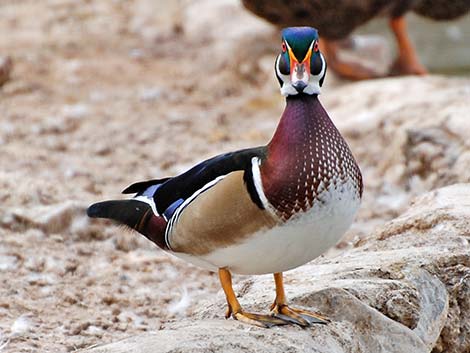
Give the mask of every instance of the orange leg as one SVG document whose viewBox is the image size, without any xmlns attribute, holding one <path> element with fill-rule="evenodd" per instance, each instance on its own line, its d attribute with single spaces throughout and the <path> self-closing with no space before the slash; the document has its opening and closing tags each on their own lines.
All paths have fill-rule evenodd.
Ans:
<svg viewBox="0 0 470 353">
<path fill-rule="evenodd" d="M 390 75 L 424 75 L 428 73 L 425 67 L 420 62 L 414 47 L 407 33 L 407 26 L 404 16 L 390 19 L 390 26 L 395 36 L 398 47 L 398 57 L 395 61 L 390 71 Z"/>
<path fill-rule="evenodd" d="M 289 323 L 289 322 L 280 318 L 275 317 L 271 315 L 264 315 L 244 312 L 241 307 L 239 303 L 233 290 L 232 285 L 231 273 L 227 269 L 221 268 L 223 269 L 219 269 L 219 277 L 221 284 L 226 296 L 228 307 L 225 317 L 227 318 L 231 316 L 235 319 L 243 322 L 262 327 L 267 328 L 278 325 L 284 325 Z"/>
<path fill-rule="evenodd" d="M 339 77 L 351 80 L 361 80 L 375 78 L 381 77 L 378 73 L 361 65 L 357 63 L 343 61 L 339 59 L 338 52 L 339 45 L 338 42 L 323 39 L 319 41 L 320 49 L 324 55 L 328 64 L 328 67 L 332 69 Z"/>
<path fill-rule="evenodd" d="M 283 273 L 275 273 L 274 276 L 276 287 L 276 297 L 274 302 L 271 306 L 271 310 L 275 316 L 286 321 L 297 324 L 304 327 L 313 324 L 325 324 L 331 321 L 327 318 L 315 313 L 304 310 L 299 309 L 291 308 L 287 305 L 283 283 Z"/>
</svg>

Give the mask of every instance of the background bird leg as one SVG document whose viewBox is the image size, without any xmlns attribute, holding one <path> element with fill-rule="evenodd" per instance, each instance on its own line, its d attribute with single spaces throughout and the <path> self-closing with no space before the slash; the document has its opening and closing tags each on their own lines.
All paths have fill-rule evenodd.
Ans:
<svg viewBox="0 0 470 353">
<path fill-rule="evenodd" d="M 358 63 L 345 61 L 340 59 L 339 54 L 339 48 L 340 46 L 338 41 L 332 41 L 323 39 L 319 41 L 320 50 L 324 55 L 328 64 L 328 67 L 334 71 L 339 77 L 351 80 L 362 80 L 375 78 L 382 77 L 379 73 L 372 70 Z"/>
<path fill-rule="evenodd" d="M 404 16 L 392 18 L 389 23 L 390 27 L 392 30 L 396 39 L 398 47 L 398 55 L 390 70 L 390 75 L 394 76 L 397 75 L 424 75 L 428 73 L 425 67 L 420 62 L 415 49 L 409 37 L 407 30 L 407 26 Z"/>
</svg>

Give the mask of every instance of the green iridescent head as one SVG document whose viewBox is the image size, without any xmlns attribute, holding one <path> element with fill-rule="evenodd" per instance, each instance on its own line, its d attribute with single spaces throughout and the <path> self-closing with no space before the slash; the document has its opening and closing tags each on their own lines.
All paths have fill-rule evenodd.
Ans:
<svg viewBox="0 0 470 353">
<path fill-rule="evenodd" d="M 281 94 L 285 96 L 303 94 L 311 95 L 320 93 L 320 87 L 322 86 L 326 73 L 326 62 L 319 49 L 319 40 L 317 30 L 311 27 L 290 27 L 282 30 L 282 51 L 277 58 L 275 63 L 276 75 L 281 86 Z"/>
</svg>

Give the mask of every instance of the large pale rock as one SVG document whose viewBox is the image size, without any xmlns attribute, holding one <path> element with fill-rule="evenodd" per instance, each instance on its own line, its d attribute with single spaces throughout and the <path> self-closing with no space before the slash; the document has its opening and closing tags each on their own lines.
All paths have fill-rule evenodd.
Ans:
<svg viewBox="0 0 470 353">
<path fill-rule="evenodd" d="M 470 124 L 470 104 L 470 80 L 436 76 L 427 77 L 406 77 L 359 82 L 329 89 L 320 97 L 330 115 L 350 146 L 363 173 L 365 189 L 363 202 L 354 234 L 365 235 L 363 225 L 370 229 L 372 224 L 382 224 L 384 219 L 391 219 L 404 212 L 413 198 L 433 189 L 456 183 L 470 183 L 470 142 L 469 138 Z"/>
<path fill-rule="evenodd" d="M 65 233 L 77 240 L 87 240 L 106 237 L 106 235 L 99 229 L 99 225 L 95 222 L 91 222 L 87 216 L 85 211 L 88 204 L 70 201 L 66 201 L 57 204 L 37 206 L 33 208 L 20 207 L 11 209 L 0 207 L 0 227 L 6 228 L 12 230 L 22 232 L 29 229 L 36 229 L 48 235 Z M 110 222 L 100 222 L 107 224 Z"/>
<path fill-rule="evenodd" d="M 222 294 L 201 304 L 201 310 L 190 319 L 169 323 L 160 331 L 91 349 L 89 353 L 144 352 L 285 352 L 443 352 L 462 352 L 470 349 L 469 319 L 464 312 L 469 309 L 470 247 L 468 243 L 470 211 L 470 184 L 457 184 L 428 193 L 415 200 L 407 212 L 384 226 L 352 249 L 328 258 L 322 258 L 286 274 L 287 294 L 292 305 L 319 311 L 332 319 L 331 324 L 303 329 L 294 326 L 265 329 L 247 326 L 232 320 L 225 321 L 222 317 L 225 304 Z M 238 288 L 241 303 L 247 310 L 266 311 L 274 293 L 271 275 L 247 278 Z"/>
<path fill-rule="evenodd" d="M 468 136 L 470 107 L 467 103 L 470 98 L 470 80 L 434 76 L 423 79 L 415 77 L 391 79 L 363 82 L 344 86 L 330 93 L 325 102 L 338 126 L 347 138 L 368 177 L 368 187 L 376 188 L 381 185 L 389 186 L 394 185 L 405 191 L 412 189 L 411 194 L 416 195 L 434 188 L 458 182 L 470 182 L 470 167 L 468 155 L 470 148 Z"/>
</svg>

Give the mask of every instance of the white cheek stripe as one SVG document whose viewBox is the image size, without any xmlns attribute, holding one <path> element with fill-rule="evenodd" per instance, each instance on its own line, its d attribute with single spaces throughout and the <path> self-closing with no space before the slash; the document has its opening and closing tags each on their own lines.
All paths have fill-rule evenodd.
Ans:
<svg viewBox="0 0 470 353">
<path fill-rule="evenodd" d="M 221 175 L 216 178 L 203 186 L 203 187 L 195 192 L 180 205 L 174 212 L 166 228 L 165 235 L 165 242 L 168 248 L 172 250 L 170 243 L 170 236 L 183 210 L 195 199 L 202 193 L 213 186 L 227 176 L 225 175 Z"/>
<path fill-rule="evenodd" d="M 282 85 L 280 90 L 282 96 L 297 95 L 298 93 L 295 89 L 290 83 L 290 77 L 291 76 L 282 74 L 279 69 L 279 62 L 281 55 L 281 54 L 276 58 L 275 67 L 276 73 L 282 82 Z"/>
<path fill-rule="evenodd" d="M 273 215 L 276 215 L 274 207 L 270 204 L 265 194 L 262 186 L 262 182 L 260 170 L 259 166 L 260 164 L 260 160 L 258 157 L 254 157 L 251 159 L 252 165 L 252 172 L 254 185 L 258 195 L 265 209 Z"/>
<path fill-rule="evenodd" d="M 323 56 L 320 51 L 320 56 L 322 63 L 322 69 L 319 74 L 315 75 L 310 75 L 309 85 L 307 87 L 304 91 L 305 93 L 310 94 L 320 94 L 320 81 L 325 74 L 326 67 L 325 60 Z"/>
</svg>

